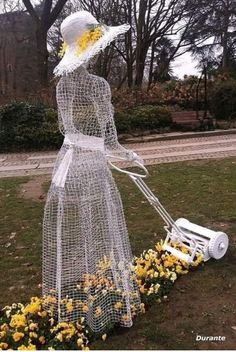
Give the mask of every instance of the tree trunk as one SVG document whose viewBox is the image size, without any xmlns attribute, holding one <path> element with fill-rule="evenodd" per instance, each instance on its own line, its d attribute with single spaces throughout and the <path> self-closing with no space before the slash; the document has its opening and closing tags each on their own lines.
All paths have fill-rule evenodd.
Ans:
<svg viewBox="0 0 236 352">
<path fill-rule="evenodd" d="M 125 40 L 126 54 L 127 59 L 126 63 L 127 67 L 127 79 L 128 87 L 131 88 L 132 88 L 133 84 L 133 63 L 134 59 L 133 50 L 132 31 L 133 30 L 129 30 L 126 34 Z M 133 14 L 132 7 L 132 0 L 128 0 L 130 1 L 127 1 L 127 23 L 130 23 L 131 27 L 132 25 L 132 18 Z"/>
<path fill-rule="evenodd" d="M 139 12 L 137 24 L 137 37 L 136 58 L 136 71 L 135 84 L 137 87 L 141 87 L 143 80 L 145 64 L 145 60 L 147 55 L 148 48 L 146 49 L 145 27 L 146 26 L 145 19 L 146 14 L 147 10 L 147 1 L 145 0 L 140 0 L 139 7 Z"/>
<path fill-rule="evenodd" d="M 48 86 L 48 57 L 49 55 L 47 47 L 47 30 L 43 28 L 40 26 L 36 29 L 36 33 L 37 53 L 37 59 L 38 71 L 39 81 L 41 88 L 44 88 Z"/>
<path fill-rule="evenodd" d="M 143 82 L 144 75 L 145 63 L 147 55 L 148 48 L 146 48 L 142 45 L 140 45 L 137 53 L 136 60 L 136 71 L 135 84 L 137 87 L 141 87 Z"/>
<path fill-rule="evenodd" d="M 133 84 L 133 65 L 132 60 L 129 59 L 127 62 L 127 71 L 128 87 L 131 88 L 132 88 Z"/>
<path fill-rule="evenodd" d="M 154 64 L 155 48 L 155 40 L 152 45 L 151 56 L 150 61 L 149 76 L 148 89 L 152 83 L 153 79 L 153 68 Z"/>
</svg>

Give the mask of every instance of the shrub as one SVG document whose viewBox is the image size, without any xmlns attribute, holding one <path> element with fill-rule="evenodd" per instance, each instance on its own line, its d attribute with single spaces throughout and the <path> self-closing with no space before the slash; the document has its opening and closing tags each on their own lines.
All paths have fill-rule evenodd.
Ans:
<svg viewBox="0 0 236 352">
<path fill-rule="evenodd" d="M 129 89 L 129 88 L 118 90 L 113 89 L 113 100 L 115 107 L 119 109 L 130 108 L 134 107 L 134 106 L 147 104 L 154 105 L 171 105 L 178 106 L 182 109 L 193 110 L 196 108 L 196 94 L 198 83 L 198 77 L 194 76 L 187 76 L 181 80 L 173 80 L 163 83 L 159 83 L 159 82 L 151 84 L 151 85 L 147 91 L 147 87 L 140 89 Z M 204 105 L 204 86 L 202 81 L 199 87 L 199 95 L 198 100 L 199 109 L 202 109 Z"/>
<path fill-rule="evenodd" d="M 210 104 L 210 108 L 211 112 L 216 119 L 222 119 L 227 120 L 234 116 L 235 119 L 236 111 L 236 80 L 226 80 L 228 81 L 224 81 L 218 82 L 212 90 L 211 95 Z"/>
<path fill-rule="evenodd" d="M 51 148 L 59 148 L 63 141 L 63 137 L 60 133 L 58 127 L 57 114 L 56 110 L 40 105 L 33 105 L 23 102 L 18 102 L 3 107 L 0 111 L 0 151 L 41 150 Z M 171 125 L 171 117 L 170 112 L 166 107 L 162 107 L 149 105 L 144 105 L 121 111 L 115 113 L 116 126 L 118 133 L 128 133 L 136 131 L 141 131 L 157 129 Z"/>
<path fill-rule="evenodd" d="M 55 110 L 51 108 L 48 108 L 42 105 L 33 105 L 23 102 L 18 102 L 8 105 L 7 105 L 0 110 L 0 151 L 39 149 L 44 149 L 49 147 L 56 148 L 60 146 L 63 138 L 58 129 L 57 114 Z"/>
<path fill-rule="evenodd" d="M 118 133 L 124 133 L 134 131 L 141 131 L 158 129 L 171 126 L 172 122 L 170 110 L 166 107 L 155 106 L 149 105 L 143 105 L 122 111 L 116 112 L 115 115 L 115 119 Z"/>
</svg>

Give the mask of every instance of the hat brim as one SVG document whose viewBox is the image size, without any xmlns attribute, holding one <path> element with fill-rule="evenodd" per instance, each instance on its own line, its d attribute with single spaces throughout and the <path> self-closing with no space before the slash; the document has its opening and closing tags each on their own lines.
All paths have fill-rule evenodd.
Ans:
<svg viewBox="0 0 236 352">
<path fill-rule="evenodd" d="M 76 54 L 76 46 L 74 45 L 68 47 L 63 57 L 59 63 L 55 68 L 53 73 L 57 76 L 60 76 L 64 74 L 67 74 L 72 72 L 80 66 L 86 64 L 89 60 L 107 47 L 117 36 L 126 32 L 130 29 L 130 25 L 125 24 L 123 25 L 110 27 L 106 27 L 106 30 L 102 37 L 98 39 L 95 43 L 91 45 L 84 51 L 80 55 Z"/>
</svg>

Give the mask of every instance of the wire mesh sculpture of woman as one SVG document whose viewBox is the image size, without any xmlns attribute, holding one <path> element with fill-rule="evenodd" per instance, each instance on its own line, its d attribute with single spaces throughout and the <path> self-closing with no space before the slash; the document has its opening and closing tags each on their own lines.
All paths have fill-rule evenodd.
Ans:
<svg viewBox="0 0 236 352">
<path fill-rule="evenodd" d="M 125 149 L 118 143 L 111 102 L 111 93 L 109 85 L 104 79 L 88 73 L 85 64 L 95 55 L 104 48 L 118 35 L 128 30 L 128 25 L 109 27 L 100 25 L 92 15 L 84 10 L 68 16 L 62 24 L 61 29 L 64 41 L 64 56 L 54 72 L 61 77 L 57 87 L 57 99 L 60 128 L 65 137 L 63 144 L 57 158 L 45 207 L 43 230 L 43 294 L 54 298 L 56 302 L 58 320 L 74 322 L 83 316 L 93 332 L 102 332 L 109 323 L 119 323 L 123 326 L 131 326 L 133 317 L 140 307 L 140 297 L 131 266 L 132 256 L 120 196 L 107 163 L 107 155 L 118 155 L 130 160 L 138 158 L 136 154 Z"/>
</svg>

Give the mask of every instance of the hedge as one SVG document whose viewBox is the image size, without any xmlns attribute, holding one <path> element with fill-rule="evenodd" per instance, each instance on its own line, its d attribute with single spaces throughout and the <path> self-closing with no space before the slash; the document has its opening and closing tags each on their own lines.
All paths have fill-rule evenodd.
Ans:
<svg viewBox="0 0 236 352">
<path fill-rule="evenodd" d="M 40 105 L 33 105 L 23 102 L 16 102 L 0 108 L 0 152 L 5 151 L 10 151 L 39 150 L 53 148 L 59 148 L 63 141 L 63 137 L 59 131 L 58 127 L 57 114 L 56 110 Z M 144 105 L 122 111 L 115 112 L 115 118 L 118 134 L 157 129 L 171 125 L 171 115 L 169 110 L 165 107 L 154 106 L 148 105 Z"/>
<path fill-rule="evenodd" d="M 164 127 L 170 127 L 172 123 L 171 112 L 167 107 L 163 107 L 152 105 L 142 105 L 144 106 L 139 106 L 129 109 L 122 111 L 117 111 L 115 114 L 115 119 L 118 133 L 130 133 L 134 131 L 138 131 L 153 130 L 160 129 Z"/>
<path fill-rule="evenodd" d="M 52 148 L 57 148 L 62 143 L 63 137 L 59 132 L 57 118 L 57 114 L 55 110 L 41 105 L 31 105 L 27 103 L 22 102 L 18 103 L 14 103 L 6 106 L 0 109 L 0 151 L 23 150 L 43 149 Z"/>
</svg>

